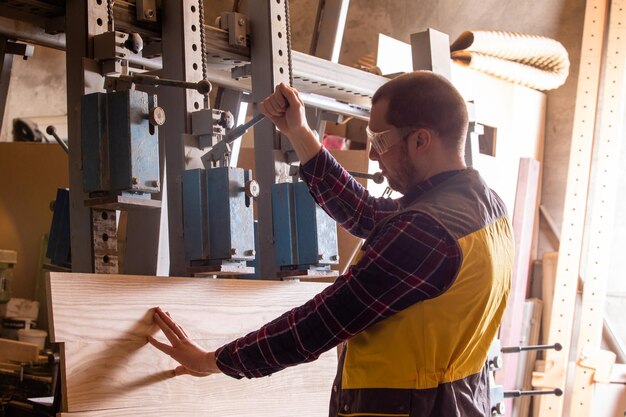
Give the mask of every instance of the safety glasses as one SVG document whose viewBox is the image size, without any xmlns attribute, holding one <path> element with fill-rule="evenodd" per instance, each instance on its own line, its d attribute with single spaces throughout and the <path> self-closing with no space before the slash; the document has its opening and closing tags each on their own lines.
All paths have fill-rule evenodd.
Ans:
<svg viewBox="0 0 626 417">
<path fill-rule="evenodd" d="M 379 155 L 385 153 L 394 145 L 407 137 L 411 133 L 418 129 L 417 127 L 411 127 L 395 128 L 380 132 L 374 132 L 370 130 L 369 125 L 366 128 L 366 133 L 372 147 Z"/>
</svg>

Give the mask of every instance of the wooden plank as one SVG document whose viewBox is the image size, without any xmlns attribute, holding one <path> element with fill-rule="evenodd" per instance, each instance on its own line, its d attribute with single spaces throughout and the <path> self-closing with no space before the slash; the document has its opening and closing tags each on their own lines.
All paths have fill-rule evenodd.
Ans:
<svg viewBox="0 0 626 417">
<path fill-rule="evenodd" d="M 550 320 L 552 316 L 552 307 L 554 299 L 555 281 L 556 272 L 558 257 L 558 252 L 546 252 L 542 258 L 542 299 L 543 303 L 542 326 L 542 344 L 549 344 L 549 340 L 548 337 L 550 329 Z"/>
<path fill-rule="evenodd" d="M 542 301 L 536 298 L 526 300 L 524 307 L 523 334 L 522 345 L 526 345 L 530 346 L 538 344 L 542 312 Z M 521 390 L 532 390 L 531 382 L 532 372 L 535 366 L 537 351 L 533 350 L 519 353 L 517 387 Z M 513 404 L 512 417 L 529 417 L 531 397 L 524 396 L 514 399 Z"/>
<path fill-rule="evenodd" d="M 538 212 L 537 200 L 539 185 L 539 162 L 530 158 L 521 158 L 520 163 L 518 185 L 516 193 L 513 221 L 516 248 L 512 286 L 500 331 L 500 340 L 503 347 L 520 345 L 524 310 L 524 304 L 526 299 L 528 275 L 530 269 L 535 219 Z M 502 371 L 496 373 L 496 382 L 504 386 L 505 390 L 520 389 L 516 386 L 519 355 L 515 354 L 503 355 L 503 366 Z M 512 409 L 512 399 L 505 399 L 506 409 Z"/>
<path fill-rule="evenodd" d="M 39 349 L 37 345 L 3 338 L 0 338 L 0 361 L 27 362 L 37 360 Z"/>
<path fill-rule="evenodd" d="M 620 148 L 623 141 L 625 75 L 626 69 L 625 55 L 626 47 L 626 0 L 611 0 L 606 47 L 606 58 L 599 118 L 601 127 L 597 133 L 594 159 L 597 167 L 593 181 L 593 196 L 589 201 L 587 209 L 589 213 L 588 242 L 585 267 L 581 274 L 584 282 L 577 349 L 577 357 L 570 409 L 570 414 L 583 417 L 592 416 L 592 407 L 595 385 L 600 382 L 608 383 L 608 379 L 600 376 L 603 372 L 608 374 L 615 360 L 615 354 L 611 352 L 595 352 L 601 348 L 605 309 L 607 285 L 611 272 L 612 245 L 615 233 L 615 215 L 623 170 L 620 158 Z"/>
<path fill-rule="evenodd" d="M 571 344 L 573 323 L 583 238 L 591 162 L 601 64 L 603 60 L 603 50 L 607 5 L 607 0 L 587 0 L 586 4 L 574 120 L 563 215 L 563 225 L 561 235 L 553 304 L 548 337 L 549 343 L 560 343 L 563 347 L 561 351 L 549 350 L 546 355 L 545 372 L 533 374 L 533 386 L 537 388 L 565 388 Z M 563 415 L 564 396 L 558 397 L 549 395 L 541 399 L 539 417 L 559 417 Z"/>
<path fill-rule="evenodd" d="M 158 339 L 165 340 L 152 322 L 152 308 L 158 304 L 170 312 L 175 320 L 183 326 L 192 339 L 207 349 L 214 349 L 231 340 L 255 329 L 286 311 L 307 301 L 328 285 L 316 283 L 153 277 L 64 273 L 50 273 L 47 279 L 51 309 L 51 339 L 63 343 L 62 378 L 67 416 L 83 415 L 98 416 L 116 415 L 143 416 L 162 415 L 277 416 L 288 410 L 290 415 L 323 415 L 327 413 L 330 390 L 336 369 L 337 359 L 334 351 L 325 353 L 317 361 L 284 370 L 269 377 L 239 381 L 222 375 L 200 378 L 186 376 L 172 377 L 174 361 L 146 343 L 147 334 L 157 334 Z"/>
</svg>

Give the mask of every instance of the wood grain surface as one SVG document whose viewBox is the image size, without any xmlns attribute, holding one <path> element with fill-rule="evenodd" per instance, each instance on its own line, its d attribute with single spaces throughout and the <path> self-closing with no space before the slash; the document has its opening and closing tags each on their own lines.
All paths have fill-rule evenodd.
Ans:
<svg viewBox="0 0 626 417">
<path fill-rule="evenodd" d="M 255 329 L 286 311 L 307 301 L 328 284 L 312 283 L 230 280 L 196 278 L 174 278 L 64 273 L 50 273 L 47 280 L 51 309 L 51 340 L 63 343 L 63 384 L 65 416 L 141 416 L 164 415 L 187 416 L 264 416 L 293 415 L 322 416 L 327 414 L 329 397 L 337 363 L 335 350 L 323 354 L 316 362 L 289 368 L 266 378 L 238 380 L 222 375 L 199 378 L 188 376 L 173 377 L 174 361 L 145 342 L 148 334 L 156 334 L 159 339 L 165 340 L 152 321 L 152 307 L 159 305 L 170 313 L 197 343 L 208 349 L 214 349 L 231 340 Z"/>
</svg>

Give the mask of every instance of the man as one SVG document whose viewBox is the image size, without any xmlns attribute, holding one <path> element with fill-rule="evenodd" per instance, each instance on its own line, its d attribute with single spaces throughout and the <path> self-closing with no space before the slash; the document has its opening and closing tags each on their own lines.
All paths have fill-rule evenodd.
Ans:
<svg viewBox="0 0 626 417">
<path fill-rule="evenodd" d="M 325 151 L 306 122 L 304 106 L 296 90 L 283 84 L 260 104 L 260 110 L 289 138 L 301 162 L 301 175 L 317 202 L 347 230 L 366 239 L 361 259 L 333 284 L 304 305 L 286 313 L 254 332 L 209 353 L 194 345 L 168 315 L 158 308 L 154 318 L 173 346 L 149 338 L 149 342 L 181 363 L 176 372 L 201 376 L 221 371 L 235 378 L 264 376 L 299 363 L 313 361 L 323 352 L 345 341 L 330 404 L 330 416 L 490 416 L 488 370 L 485 362 L 488 349 L 496 334 L 503 314 L 511 280 L 514 245 L 511 228 L 502 200 L 486 186 L 476 171 L 464 165 L 464 144 L 468 120 L 464 100 L 448 80 L 431 72 L 421 71 L 400 76 L 383 85 L 373 96 L 368 132 L 371 143 L 370 159 L 377 161 L 390 186 L 404 195 L 399 200 L 374 198 Z"/>
</svg>

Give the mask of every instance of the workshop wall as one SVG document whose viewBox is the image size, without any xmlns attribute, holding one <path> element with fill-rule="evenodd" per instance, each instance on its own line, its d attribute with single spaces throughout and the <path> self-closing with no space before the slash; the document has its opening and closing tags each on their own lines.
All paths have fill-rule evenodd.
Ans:
<svg viewBox="0 0 626 417">
<path fill-rule="evenodd" d="M 12 283 L 12 296 L 17 298 L 36 299 L 43 295 L 43 282 L 38 283 L 40 255 L 43 235 L 49 233 L 52 219 L 51 203 L 55 200 L 58 188 L 68 188 L 67 156 L 57 143 L 12 142 L 14 143 L 0 143 L 0 207 L 0 249 L 7 249 L 17 251 L 18 261 L 15 267 Z"/>
<path fill-rule="evenodd" d="M 13 141 L 12 127 L 14 118 L 19 118 L 59 116 L 66 116 L 67 112 L 66 93 L 66 65 L 64 52 L 39 46 L 35 46 L 34 54 L 27 61 L 15 56 L 13 63 L 5 113 L 0 134 L 0 142 Z M 46 126 L 39 125 L 40 130 L 44 131 Z"/>
</svg>

